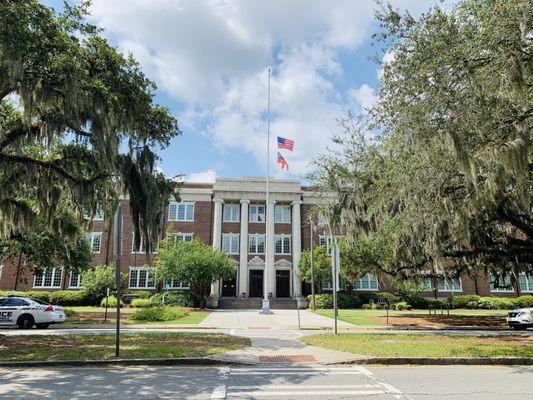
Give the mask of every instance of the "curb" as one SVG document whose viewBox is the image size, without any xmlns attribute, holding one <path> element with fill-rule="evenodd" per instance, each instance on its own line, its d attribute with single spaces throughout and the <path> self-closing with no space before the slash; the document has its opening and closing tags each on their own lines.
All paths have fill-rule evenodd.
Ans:
<svg viewBox="0 0 533 400">
<path fill-rule="evenodd" d="M 344 365 L 348 364 L 369 365 L 460 365 L 499 366 L 521 365 L 526 366 L 533 365 L 533 358 L 517 357 L 491 357 L 487 358 L 477 357 L 447 357 L 443 358 L 421 357 L 370 357 L 368 358 L 355 359 L 339 362 L 328 363 L 328 365 Z"/>
</svg>

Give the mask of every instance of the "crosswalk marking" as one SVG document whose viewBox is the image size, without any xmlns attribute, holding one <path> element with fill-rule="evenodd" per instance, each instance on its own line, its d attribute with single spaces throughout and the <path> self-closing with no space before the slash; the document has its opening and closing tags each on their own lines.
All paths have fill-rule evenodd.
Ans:
<svg viewBox="0 0 533 400">
<path fill-rule="evenodd" d="M 252 397 L 274 397 L 281 396 L 286 398 L 289 396 L 320 396 L 327 395 L 344 396 L 348 395 L 355 396 L 366 396 L 382 394 L 386 394 L 385 390 L 362 390 L 358 391 L 354 390 L 314 390 L 312 391 L 261 391 L 239 392 L 233 392 L 228 395 L 231 397 L 243 397 L 247 398 Z"/>
</svg>

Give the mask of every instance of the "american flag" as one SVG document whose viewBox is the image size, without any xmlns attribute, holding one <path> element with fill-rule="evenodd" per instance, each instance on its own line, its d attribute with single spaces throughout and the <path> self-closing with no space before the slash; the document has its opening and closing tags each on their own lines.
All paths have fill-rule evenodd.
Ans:
<svg viewBox="0 0 533 400">
<path fill-rule="evenodd" d="M 289 139 L 283 138 L 278 136 L 277 138 L 278 144 L 278 149 L 286 149 L 292 151 L 293 151 L 294 141 Z"/>
<path fill-rule="evenodd" d="M 280 153 L 278 151 L 277 156 L 277 160 L 278 164 L 280 164 L 282 170 L 289 170 L 289 167 L 286 161 Z"/>
</svg>

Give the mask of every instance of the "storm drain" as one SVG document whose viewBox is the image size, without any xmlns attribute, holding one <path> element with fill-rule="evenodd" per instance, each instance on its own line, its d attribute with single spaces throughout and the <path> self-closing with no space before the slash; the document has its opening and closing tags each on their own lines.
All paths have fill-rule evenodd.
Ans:
<svg viewBox="0 0 533 400">
<path fill-rule="evenodd" d="M 310 355 L 263 355 L 259 357 L 260 362 L 275 363 L 280 363 L 301 362 L 316 362 L 315 356 Z"/>
</svg>

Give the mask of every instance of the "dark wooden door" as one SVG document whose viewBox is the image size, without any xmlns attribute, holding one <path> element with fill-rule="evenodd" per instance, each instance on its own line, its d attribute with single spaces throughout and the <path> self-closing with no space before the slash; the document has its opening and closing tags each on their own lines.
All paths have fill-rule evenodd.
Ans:
<svg viewBox="0 0 533 400">
<path fill-rule="evenodd" d="M 286 298 L 290 297 L 290 270 L 276 270 L 276 298 Z"/>
<path fill-rule="evenodd" d="M 255 297 L 255 298 L 259 297 L 259 298 L 263 297 L 263 270 L 250 270 L 249 275 L 249 297 Z"/>
<path fill-rule="evenodd" d="M 235 297 L 236 295 L 236 278 L 234 278 L 227 280 L 223 280 L 222 285 L 222 296 L 225 297 Z"/>
</svg>

